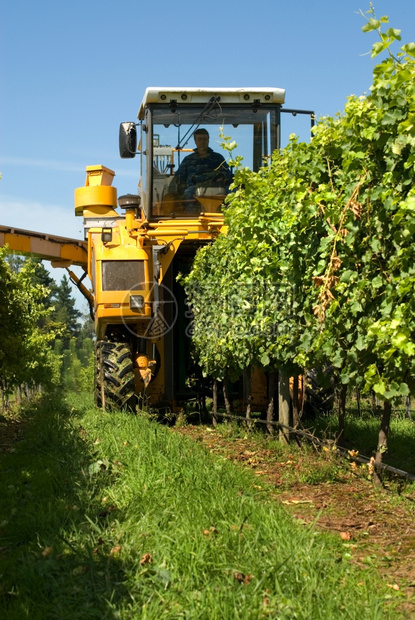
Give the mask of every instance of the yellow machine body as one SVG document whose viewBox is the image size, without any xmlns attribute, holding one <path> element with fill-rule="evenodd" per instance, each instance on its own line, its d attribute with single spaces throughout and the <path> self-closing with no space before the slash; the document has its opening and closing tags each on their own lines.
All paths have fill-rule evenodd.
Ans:
<svg viewBox="0 0 415 620">
<path fill-rule="evenodd" d="M 100 165 L 88 167 L 85 186 L 75 189 L 75 214 L 83 215 L 88 257 L 87 271 L 92 285 L 94 315 L 97 340 L 124 338 L 139 340 L 141 344 L 133 357 L 134 380 L 136 393 L 146 393 L 146 398 L 153 403 L 168 402 L 173 409 L 177 403 L 166 396 L 165 375 L 166 371 L 165 348 L 165 336 L 170 327 L 164 314 L 156 307 L 158 303 L 175 303 L 166 298 L 164 281 L 177 251 L 182 244 L 190 243 L 193 247 L 210 241 L 218 235 L 223 225 L 223 214 L 205 212 L 196 218 L 178 219 L 149 223 L 138 203 L 133 206 L 128 206 L 123 214 L 117 207 L 116 189 L 109 185 L 114 176 L 114 172 Z M 134 305 L 136 299 L 140 301 L 139 307 Z M 158 296 L 154 291 L 158 287 Z"/>
</svg>

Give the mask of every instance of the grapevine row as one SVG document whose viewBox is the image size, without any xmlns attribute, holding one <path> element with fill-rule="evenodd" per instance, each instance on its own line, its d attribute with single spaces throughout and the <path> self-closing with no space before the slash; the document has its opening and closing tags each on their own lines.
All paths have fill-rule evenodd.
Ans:
<svg viewBox="0 0 415 620">
<path fill-rule="evenodd" d="M 390 49 L 400 38 L 399 31 L 392 28 L 382 31 L 387 18 L 376 19 L 372 8 L 363 31 L 378 31 L 380 39 L 372 48 L 372 58 L 382 53 L 384 58 L 374 68 L 372 85 L 368 96 L 349 96 L 342 114 L 320 119 L 308 144 L 293 136 L 287 147 L 274 153 L 272 161 L 257 172 L 251 172 L 237 157 L 231 160 L 235 168 L 234 188 L 229 197 L 225 220 L 228 230 L 211 245 L 198 251 L 191 273 L 182 280 L 194 314 L 193 341 L 196 357 L 205 374 L 221 381 L 228 374 L 242 374 L 247 367 L 254 365 L 270 370 L 277 368 L 293 373 L 330 364 L 340 385 L 356 388 L 363 392 L 373 391 L 387 404 L 414 392 L 415 360 L 415 247 L 413 241 L 415 228 L 415 43 L 402 45 L 395 56 Z M 234 143 L 224 136 L 224 145 L 233 151 Z"/>
</svg>

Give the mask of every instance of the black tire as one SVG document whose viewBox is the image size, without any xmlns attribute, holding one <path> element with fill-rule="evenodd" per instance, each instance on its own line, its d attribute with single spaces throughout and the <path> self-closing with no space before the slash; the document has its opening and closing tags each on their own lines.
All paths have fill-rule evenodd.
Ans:
<svg viewBox="0 0 415 620">
<path fill-rule="evenodd" d="M 131 351 L 130 347 L 125 343 L 98 341 L 95 350 L 95 380 L 94 391 L 95 403 L 97 407 L 103 407 L 102 396 L 104 394 L 105 405 L 105 409 L 122 409 L 135 410 L 136 401 L 133 364 Z M 103 390 L 102 387 L 102 377 L 104 382 Z"/>
</svg>

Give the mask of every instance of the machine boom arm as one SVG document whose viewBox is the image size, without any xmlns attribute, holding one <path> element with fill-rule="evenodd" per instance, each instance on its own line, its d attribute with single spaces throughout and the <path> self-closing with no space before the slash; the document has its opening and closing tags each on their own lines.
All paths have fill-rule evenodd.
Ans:
<svg viewBox="0 0 415 620">
<path fill-rule="evenodd" d="M 80 240 L 42 233 L 4 226 L 0 226 L 0 247 L 7 245 L 10 249 L 20 253 L 25 253 L 32 254 L 46 260 L 53 261 L 56 267 L 61 260 L 67 264 L 63 266 L 71 264 L 81 266 L 85 269 L 87 268 L 87 242 Z"/>
</svg>

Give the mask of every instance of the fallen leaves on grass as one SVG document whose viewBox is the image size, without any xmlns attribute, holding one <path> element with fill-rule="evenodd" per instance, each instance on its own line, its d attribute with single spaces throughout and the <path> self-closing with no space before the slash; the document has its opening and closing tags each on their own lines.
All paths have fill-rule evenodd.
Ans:
<svg viewBox="0 0 415 620">
<path fill-rule="evenodd" d="M 348 455 L 349 463 L 345 462 L 344 475 L 339 474 L 338 479 L 313 485 L 305 483 L 300 477 L 305 466 L 315 470 L 321 467 L 323 456 L 319 451 L 286 454 L 274 449 L 262 450 L 262 445 L 252 436 L 230 440 L 231 433 L 222 436 L 213 431 L 205 432 L 203 427 L 190 426 L 180 428 L 180 432 L 196 441 L 212 445 L 212 437 L 215 433 L 215 452 L 249 467 L 255 474 L 257 484 L 254 489 L 263 484 L 261 476 L 265 476 L 264 490 L 267 484 L 277 488 L 276 493 L 270 493 L 270 497 L 277 502 L 286 501 L 285 509 L 304 525 L 315 523 L 317 530 L 332 531 L 339 537 L 341 532 L 350 533 L 350 540 L 341 540 L 345 546 L 353 549 L 353 563 L 366 566 L 365 557 L 369 551 L 380 557 L 390 550 L 391 560 L 380 563 L 379 571 L 391 589 L 398 577 L 402 579 L 398 596 L 404 592 L 409 598 L 408 607 L 413 614 L 415 607 L 413 600 L 415 585 L 415 570 L 413 538 L 413 506 L 403 502 L 396 505 L 393 492 L 379 496 L 369 482 L 374 470 L 374 457 L 367 463 L 356 463 L 356 470 L 351 464 L 352 460 L 361 457 L 357 450 L 351 450 Z M 254 468 L 247 463 L 245 451 L 254 452 L 260 461 Z M 415 493 L 407 489 L 401 500 L 415 501 Z M 291 499 L 308 499 L 310 503 L 304 505 L 292 503 Z M 406 550 L 404 554 L 398 552 L 403 546 Z M 238 530 L 238 526 L 230 527 L 231 531 Z M 271 598 L 265 593 L 265 599 Z"/>
<path fill-rule="evenodd" d="M 282 502 L 280 503 L 287 504 L 313 504 L 312 500 L 300 499 L 290 499 L 286 500 L 282 500 Z"/>
<path fill-rule="evenodd" d="M 104 510 L 99 513 L 98 512 L 98 517 L 103 518 L 107 517 L 109 514 L 117 510 L 117 506 L 114 505 L 110 505 Z"/>
<path fill-rule="evenodd" d="M 203 534 L 206 536 L 207 536 L 218 533 L 218 531 L 215 527 L 211 526 L 209 527 L 211 528 L 203 530 Z"/>
<path fill-rule="evenodd" d="M 241 572 L 235 571 L 233 575 L 234 580 L 237 581 L 242 584 L 247 585 L 252 581 L 253 575 L 251 574 L 245 575 L 245 574 Z"/>
<path fill-rule="evenodd" d="M 51 546 L 46 546 L 42 552 L 42 556 L 45 558 L 46 558 L 50 557 L 53 552 L 53 547 Z"/>
<path fill-rule="evenodd" d="M 145 553 L 141 558 L 140 563 L 142 566 L 152 563 L 152 557 L 150 553 Z"/>
</svg>

